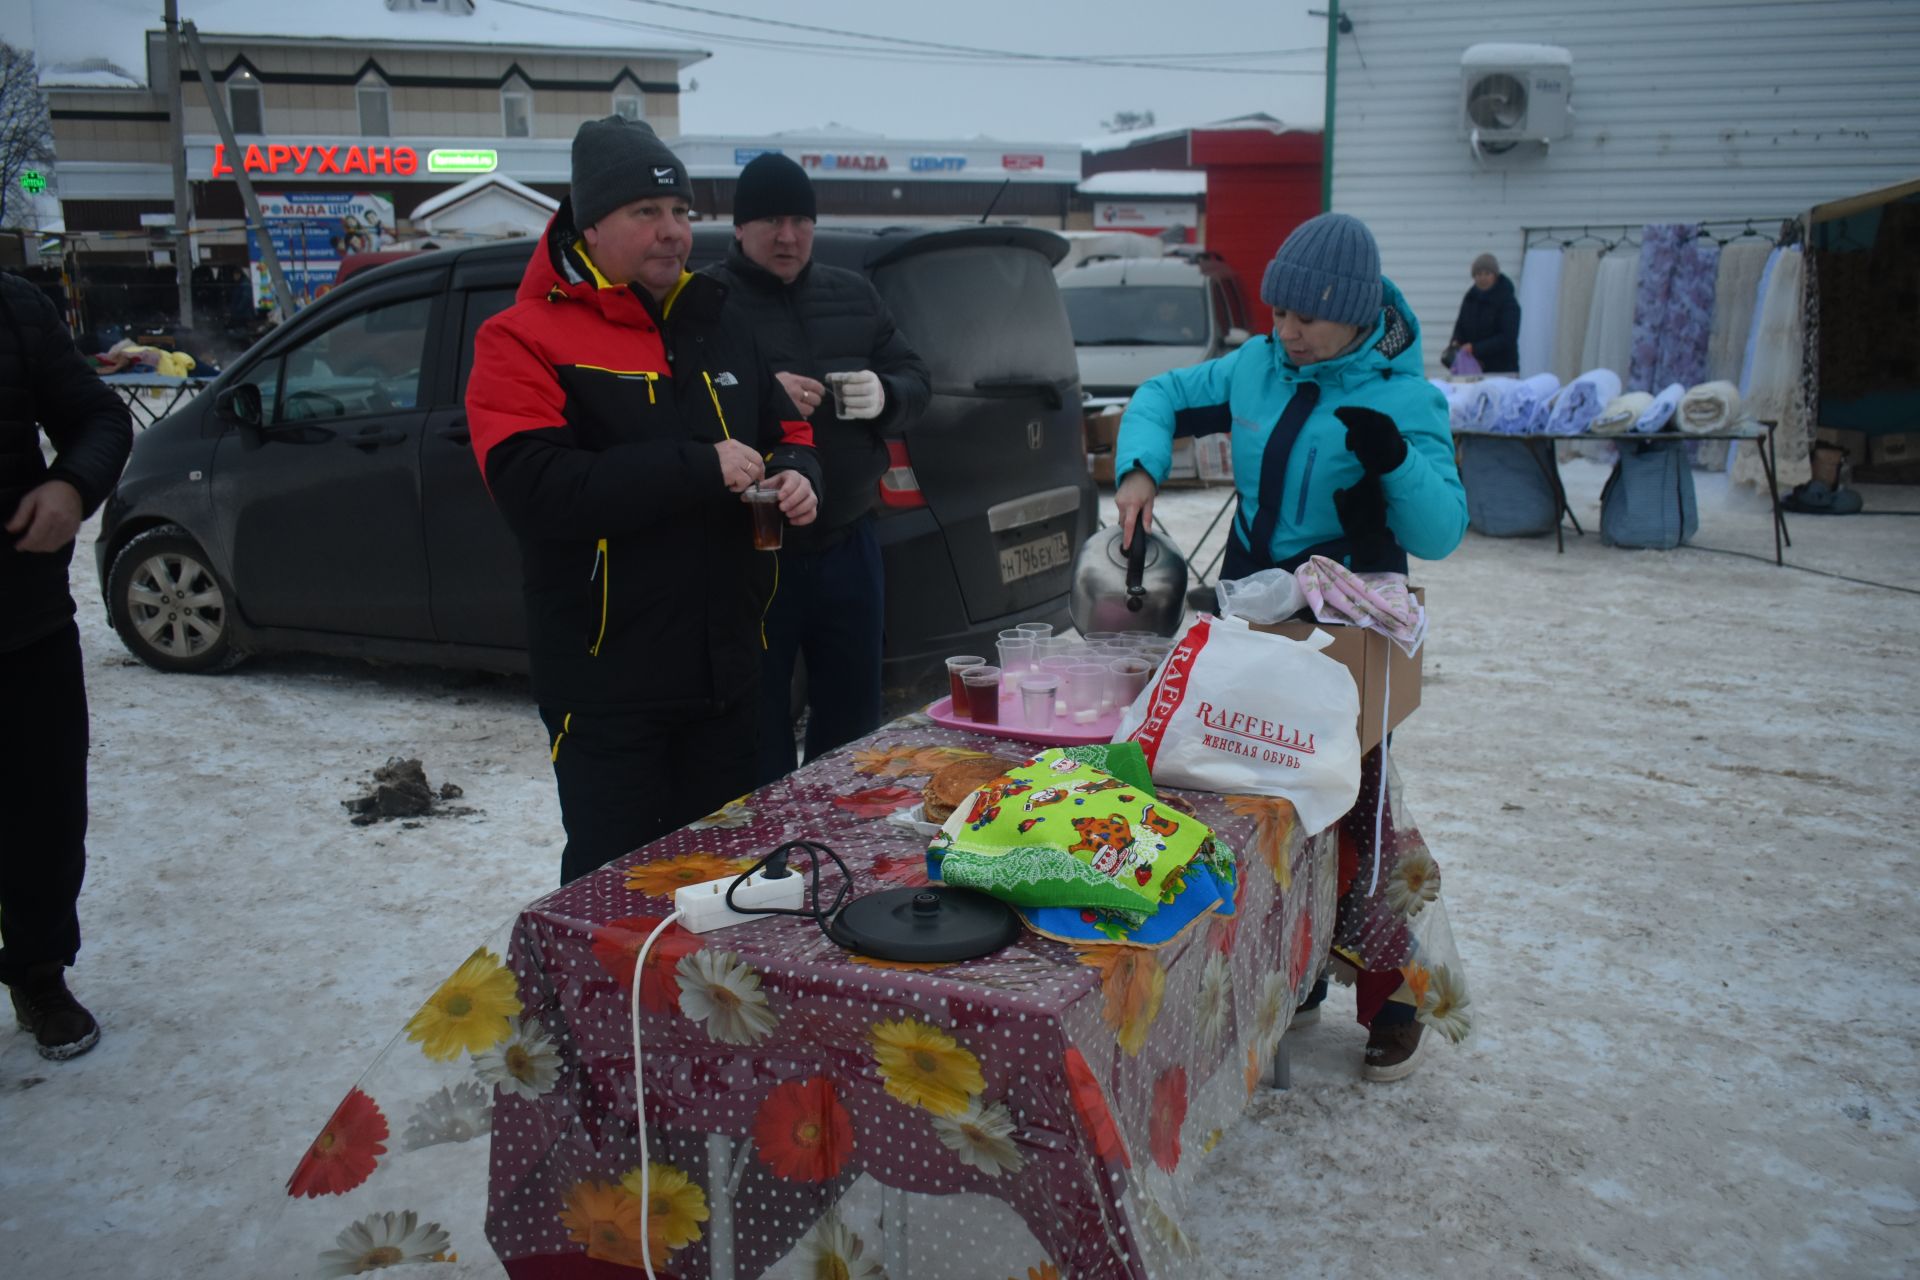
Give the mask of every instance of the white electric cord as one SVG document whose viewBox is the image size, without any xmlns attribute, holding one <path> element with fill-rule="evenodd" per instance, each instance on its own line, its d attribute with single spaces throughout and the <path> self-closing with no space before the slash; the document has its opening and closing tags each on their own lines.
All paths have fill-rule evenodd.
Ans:
<svg viewBox="0 0 1920 1280">
<path fill-rule="evenodd" d="M 657 1280 L 652 1264 L 649 1231 L 650 1185 L 650 1167 L 644 1111 L 641 1050 L 640 995 L 647 954 L 657 938 L 680 918 L 682 912 L 675 910 L 664 919 L 644 941 L 637 954 L 633 975 L 631 999 L 631 1017 L 634 1057 L 633 1063 L 640 1153 L 641 1193 L 640 1231 L 643 1263 L 648 1280 Z"/>
</svg>

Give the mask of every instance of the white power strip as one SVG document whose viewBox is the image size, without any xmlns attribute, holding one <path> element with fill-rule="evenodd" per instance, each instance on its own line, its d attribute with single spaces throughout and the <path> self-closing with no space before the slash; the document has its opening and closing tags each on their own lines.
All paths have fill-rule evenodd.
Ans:
<svg viewBox="0 0 1920 1280">
<path fill-rule="evenodd" d="M 676 889 L 673 902 L 680 915 L 679 923 L 690 932 L 702 933 L 764 917 L 733 910 L 727 903 L 728 890 L 740 877 L 732 876 Z M 769 880 L 762 870 L 741 882 L 733 894 L 735 905 L 757 909 L 800 909 L 804 900 L 804 876 L 790 870 L 784 877 Z"/>
</svg>

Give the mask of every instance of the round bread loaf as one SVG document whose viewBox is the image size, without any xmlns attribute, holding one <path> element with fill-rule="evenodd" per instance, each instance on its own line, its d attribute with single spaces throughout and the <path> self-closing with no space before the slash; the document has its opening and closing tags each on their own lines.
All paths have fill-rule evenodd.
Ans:
<svg viewBox="0 0 1920 1280">
<path fill-rule="evenodd" d="M 941 824 L 972 792 L 1017 767 L 1019 763 L 994 756 L 966 758 L 945 766 L 933 774 L 923 791 L 923 807 L 924 821 Z"/>
</svg>

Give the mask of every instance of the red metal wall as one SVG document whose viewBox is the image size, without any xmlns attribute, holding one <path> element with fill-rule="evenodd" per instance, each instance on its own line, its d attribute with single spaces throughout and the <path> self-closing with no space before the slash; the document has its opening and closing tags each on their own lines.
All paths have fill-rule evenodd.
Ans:
<svg viewBox="0 0 1920 1280">
<path fill-rule="evenodd" d="M 1190 136 L 1191 163 L 1207 172 L 1206 247 L 1223 257 L 1239 275 L 1251 330 L 1258 335 L 1271 327 L 1271 311 L 1257 298 L 1261 276 L 1277 248 L 1293 228 L 1320 212 L 1322 165 L 1322 136 L 1318 131 L 1275 133 L 1264 130 L 1194 130 Z"/>
</svg>

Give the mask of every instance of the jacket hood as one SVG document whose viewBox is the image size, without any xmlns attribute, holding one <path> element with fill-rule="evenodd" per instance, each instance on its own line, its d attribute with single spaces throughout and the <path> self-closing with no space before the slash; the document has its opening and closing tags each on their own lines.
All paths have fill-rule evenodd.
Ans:
<svg viewBox="0 0 1920 1280">
<path fill-rule="evenodd" d="M 1420 324 L 1402 293 L 1392 281 L 1382 275 L 1382 312 L 1371 332 L 1354 349 L 1333 358 L 1303 366 L 1295 365 L 1279 343 L 1268 337 L 1276 363 L 1283 374 L 1291 378 L 1344 385 L 1390 373 L 1425 377 L 1420 350 Z"/>
</svg>

